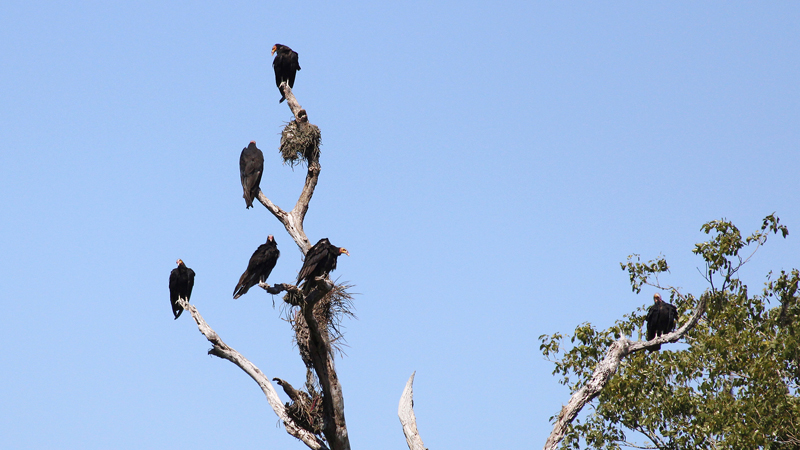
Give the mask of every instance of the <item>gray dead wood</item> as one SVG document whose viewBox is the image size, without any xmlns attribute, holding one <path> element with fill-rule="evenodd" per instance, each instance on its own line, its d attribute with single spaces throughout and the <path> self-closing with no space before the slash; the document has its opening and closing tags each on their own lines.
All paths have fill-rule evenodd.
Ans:
<svg viewBox="0 0 800 450">
<path fill-rule="evenodd" d="M 331 345 L 327 338 L 327 324 L 318 324 L 313 313 L 314 305 L 335 286 L 328 278 L 319 282 L 296 306 L 300 307 L 309 330 L 309 348 L 316 375 L 323 392 L 323 432 L 326 442 L 296 424 L 288 415 L 268 377 L 243 356 L 225 344 L 207 324 L 194 306 L 181 300 L 181 305 L 190 311 L 201 332 L 214 346 L 208 353 L 228 360 L 237 365 L 259 384 L 273 409 L 284 424 L 288 433 L 302 441 L 312 450 L 351 450 L 345 421 L 342 389 L 335 370 Z M 317 151 L 308 162 L 308 171 L 303 189 L 295 206 L 289 213 L 276 205 L 260 190 L 257 198 L 284 226 L 301 251 L 305 256 L 311 245 L 303 229 L 303 222 L 320 175 L 319 153 Z M 298 123 L 308 122 L 307 113 L 300 106 L 288 85 L 284 83 L 280 86 Z M 271 286 L 265 283 L 259 283 L 260 287 L 272 294 L 288 291 L 302 297 L 302 292 L 296 286 L 288 284 L 278 284 Z"/>
<path fill-rule="evenodd" d="M 307 165 L 308 170 L 302 191 L 293 209 L 288 213 L 269 200 L 263 192 L 259 190 L 258 199 L 284 226 L 289 234 L 299 247 L 303 254 L 307 252 L 311 245 L 303 229 L 303 222 L 316 186 L 318 182 L 321 167 L 319 163 L 319 154 L 312 156 Z M 299 104 L 287 83 L 283 82 L 280 87 L 286 98 L 288 104 L 298 123 L 308 122 L 308 117 L 306 112 Z"/>
<path fill-rule="evenodd" d="M 237 351 L 224 343 L 217 333 L 208 325 L 194 305 L 190 304 L 182 297 L 178 301 L 184 309 L 189 311 L 197 324 L 200 331 L 213 346 L 207 353 L 225 359 L 236 365 L 246 373 L 257 383 L 264 393 L 270 405 L 284 425 L 288 433 L 303 442 L 310 448 L 314 450 L 328 450 L 324 442 L 308 431 L 299 427 L 287 414 L 285 407 L 271 383 L 261 370 Z"/>
<path fill-rule="evenodd" d="M 622 359 L 632 354 L 660 344 L 664 344 L 677 341 L 697 324 L 705 309 L 706 297 L 702 296 L 695 312 L 688 322 L 675 331 L 655 338 L 649 341 L 637 341 L 633 342 L 623 336 L 611 344 L 604 357 L 596 366 L 590 380 L 582 387 L 572 395 L 567 405 L 563 407 L 557 418 L 553 429 L 544 446 L 544 450 L 555 450 L 565 435 L 567 428 L 586 404 L 594 399 L 606 385 L 616 371 Z"/>
<path fill-rule="evenodd" d="M 318 280 L 315 290 L 311 290 L 299 304 L 292 306 L 299 306 L 309 330 L 308 346 L 315 373 L 323 392 L 324 435 L 331 450 L 350 450 L 350 444 L 345 420 L 343 394 L 334 365 L 333 354 L 327 333 L 327 324 L 318 324 L 314 315 L 314 305 L 335 287 L 329 279 Z M 320 175 L 319 153 L 314 153 L 307 162 L 308 170 L 303 189 L 293 209 L 288 213 L 275 205 L 260 191 L 258 197 L 259 201 L 282 223 L 301 251 L 305 255 L 311 246 L 303 228 L 303 222 Z M 288 85 L 284 82 L 280 87 L 298 123 L 308 122 L 307 113 L 299 104 Z M 295 286 L 277 284 L 271 288 L 261 286 L 271 293 L 277 293 L 282 290 L 300 292 Z"/>
<path fill-rule="evenodd" d="M 308 122 L 308 118 L 307 113 L 299 104 L 287 82 L 285 81 L 281 83 L 279 88 L 284 95 L 286 99 L 287 103 L 290 108 L 296 119 L 299 123 Z"/>
<path fill-rule="evenodd" d="M 410 450 L 427 450 L 424 445 L 417 428 L 415 414 L 413 410 L 413 382 L 415 375 L 415 371 L 409 378 L 401 396 L 398 409 L 398 414 L 409 449 Z"/>
</svg>

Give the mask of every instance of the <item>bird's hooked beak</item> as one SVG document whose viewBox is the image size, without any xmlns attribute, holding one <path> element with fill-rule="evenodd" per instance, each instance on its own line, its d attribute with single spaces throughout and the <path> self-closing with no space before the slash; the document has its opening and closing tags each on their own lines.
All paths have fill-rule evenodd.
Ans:
<svg viewBox="0 0 800 450">
<path fill-rule="evenodd" d="M 271 50 L 271 54 L 274 55 L 274 54 L 277 50 L 277 46 L 273 46 Z"/>
<path fill-rule="evenodd" d="M 340 254 L 346 254 L 347 256 L 351 256 L 350 255 L 349 251 L 344 248 L 340 248 Z"/>
</svg>

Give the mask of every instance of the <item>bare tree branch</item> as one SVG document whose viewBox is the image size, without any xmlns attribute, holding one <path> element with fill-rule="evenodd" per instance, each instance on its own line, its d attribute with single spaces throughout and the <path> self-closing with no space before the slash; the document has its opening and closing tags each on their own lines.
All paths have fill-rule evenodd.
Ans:
<svg viewBox="0 0 800 450">
<path fill-rule="evenodd" d="M 319 178 L 321 167 L 319 160 L 319 153 L 309 155 L 307 163 L 308 170 L 302 191 L 293 209 L 288 213 L 270 201 L 263 192 L 259 190 L 258 199 L 284 226 L 304 255 L 311 246 L 303 228 L 303 222 Z M 279 87 L 286 98 L 287 103 L 300 126 L 308 123 L 308 117 L 306 112 L 299 104 L 287 83 L 283 82 Z"/>
<path fill-rule="evenodd" d="M 415 415 L 413 409 L 413 382 L 415 375 L 415 371 L 410 377 L 401 396 L 398 411 L 398 415 L 403 428 L 403 431 L 406 438 L 409 450 L 427 450 L 424 446 L 423 442 L 417 428 Z"/>
<path fill-rule="evenodd" d="M 661 344 L 677 341 L 697 324 L 700 318 L 705 312 L 706 298 L 704 294 L 701 298 L 697 308 L 690 320 L 677 330 L 655 338 L 649 341 L 640 341 L 632 342 L 623 336 L 611 344 L 604 357 L 596 366 L 590 381 L 572 395 L 567 405 L 563 407 L 557 418 L 553 429 L 544 446 L 544 450 L 554 450 L 564 437 L 567 428 L 584 406 L 598 395 L 608 382 L 616 371 L 622 359 L 631 354 Z"/>
<path fill-rule="evenodd" d="M 284 291 L 289 291 L 298 289 L 293 285 L 282 283 L 271 286 L 264 282 L 259 282 L 258 286 L 262 288 L 272 295 L 276 295 Z"/>
<path fill-rule="evenodd" d="M 311 245 L 303 229 L 303 219 L 308 208 L 308 204 L 316 186 L 319 175 L 319 166 L 314 170 L 310 167 L 303 190 L 300 196 L 301 199 L 306 198 L 303 209 L 302 217 L 298 217 L 299 215 L 295 209 L 288 213 L 270 201 L 263 192 L 259 189 L 258 199 L 284 226 L 288 233 L 298 246 L 303 254 L 307 252 Z M 300 199 L 297 203 L 300 204 Z"/>
<path fill-rule="evenodd" d="M 317 280 L 316 288 L 312 290 L 303 298 L 301 291 L 296 286 L 281 284 L 270 287 L 265 284 L 260 286 L 274 295 L 284 290 L 295 294 L 289 297 L 302 298 L 297 305 L 290 301 L 294 306 L 299 306 L 309 330 L 308 346 L 315 373 L 323 392 L 324 434 L 332 450 L 350 450 L 350 445 L 345 420 L 343 394 L 335 369 L 331 347 L 328 337 L 326 324 L 318 324 L 314 312 L 314 307 L 321 298 L 333 289 L 333 284 L 329 279 Z M 318 151 L 306 153 L 308 171 L 303 189 L 293 209 L 287 213 L 275 205 L 260 191 L 258 197 L 259 201 L 282 223 L 301 251 L 305 255 L 311 246 L 303 228 L 303 222 L 319 178 L 321 168 Z M 285 81 L 279 87 L 295 117 L 298 126 L 309 126 L 307 113 L 299 104 L 288 85 Z"/>
<path fill-rule="evenodd" d="M 301 123 L 308 122 L 308 118 L 307 113 L 299 104 L 287 82 L 283 81 L 279 87 L 279 88 L 286 99 L 287 103 L 295 117 L 297 121 Z"/>
<path fill-rule="evenodd" d="M 308 162 L 308 171 L 302 192 L 296 204 L 291 213 L 293 223 L 302 233 L 304 219 L 306 214 L 318 180 L 321 167 L 317 156 Z"/>
<path fill-rule="evenodd" d="M 328 336 L 328 323 L 318 324 L 314 312 L 314 306 L 335 287 L 327 277 L 323 279 L 317 279 L 314 288 L 306 294 L 295 286 L 288 284 L 278 284 L 270 286 L 264 282 L 258 285 L 272 295 L 285 291 L 290 294 L 284 298 L 288 304 L 300 307 L 308 332 L 308 347 L 313 368 L 323 392 L 322 398 L 323 430 L 326 442 L 300 426 L 290 417 L 269 380 L 263 373 L 239 353 L 227 346 L 205 322 L 192 304 L 181 303 L 184 308 L 190 310 L 200 330 L 213 345 L 209 354 L 228 359 L 250 375 L 261 387 L 273 409 L 283 422 L 289 434 L 301 440 L 311 449 L 351 450 L 345 421 L 342 389 L 335 370 L 332 351 Z M 309 123 L 306 111 L 300 106 L 288 85 L 284 82 L 279 87 L 296 119 L 295 124 L 299 127 L 314 127 L 303 130 L 317 136 L 316 143 L 311 150 L 303 152 L 308 168 L 305 184 L 294 208 L 289 213 L 275 205 L 260 189 L 257 198 L 284 226 L 304 255 L 312 247 L 303 229 L 303 222 L 319 178 L 320 170 L 318 144 L 319 129 Z M 287 392 L 300 392 L 292 388 Z M 289 384 L 281 379 L 282 384 Z"/>
<path fill-rule="evenodd" d="M 259 368 L 238 352 L 224 343 L 216 332 L 207 324 L 194 305 L 190 304 L 182 297 L 178 301 L 184 309 L 189 311 L 197 324 L 200 331 L 213 346 L 208 353 L 215 356 L 226 359 L 235 364 L 246 373 L 257 383 L 264 393 L 270 405 L 284 425 L 288 433 L 303 442 L 313 450 L 327 450 L 328 448 L 323 441 L 308 431 L 299 427 L 287 414 L 284 406 L 270 381 Z"/>
</svg>

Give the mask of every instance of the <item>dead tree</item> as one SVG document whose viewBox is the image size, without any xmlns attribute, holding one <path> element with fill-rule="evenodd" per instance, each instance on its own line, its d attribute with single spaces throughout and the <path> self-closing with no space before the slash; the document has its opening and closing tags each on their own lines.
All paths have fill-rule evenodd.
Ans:
<svg viewBox="0 0 800 450">
<path fill-rule="evenodd" d="M 307 371 L 304 390 L 293 387 L 290 383 L 279 378 L 273 378 L 283 389 L 291 401 L 282 403 L 269 377 L 240 353 L 223 342 L 217 333 L 208 325 L 194 305 L 190 304 L 182 298 L 178 300 L 182 307 L 190 312 L 200 331 L 212 345 L 208 353 L 234 363 L 252 378 L 263 391 L 270 405 L 284 425 L 287 432 L 314 450 L 349 450 L 350 446 L 344 411 L 343 395 L 333 361 L 337 339 L 341 337 L 338 326 L 342 316 L 350 315 L 350 295 L 347 291 L 348 286 L 334 284 L 327 276 L 317 277 L 313 286 L 302 290 L 293 284 L 283 283 L 271 286 L 262 282 L 258 285 L 271 294 L 285 293 L 283 299 L 290 308 L 290 322 L 293 327 L 296 342 Z M 319 178 L 321 167 L 319 161 L 320 129 L 308 121 L 308 114 L 298 103 L 289 86 L 284 82 L 280 87 L 295 118 L 284 129 L 281 140 L 281 152 L 285 163 L 292 165 L 305 162 L 307 170 L 304 186 L 293 209 L 287 212 L 276 205 L 260 190 L 257 198 L 284 226 L 303 254 L 307 253 L 311 245 L 303 229 L 303 222 Z M 402 423 L 411 450 L 423 449 L 413 417 L 411 394 L 412 375 L 401 399 L 401 421 L 411 416 L 411 424 Z M 418 446 L 413 447 L 409 432 L 414 436 Z"/>
</svg>

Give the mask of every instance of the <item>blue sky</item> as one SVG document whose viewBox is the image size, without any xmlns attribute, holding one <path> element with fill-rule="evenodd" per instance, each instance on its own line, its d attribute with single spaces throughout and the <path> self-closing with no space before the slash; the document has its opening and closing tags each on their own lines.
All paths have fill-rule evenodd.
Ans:
<svg viewBox="0 0 800 450">
<path fill-rule="evenodd" d="M 603 327 L 652 299 L 652 290 L 635 296 L 618 264 L 633 252 L 648 260 L 662 253 L 673 268 L 664 281 L 698 294 L 704 286 L 692 248 L 705 221 L 726 217 L 748 233 L 775 211 L 792 234 L 769 243 L 742 274 L 756 292 L 768 271 L 798 267 L 800 134 L 800 6 L 794 3 L 619 2 L 615 3 L 509 2 L 306 3 L 244 2 L 8 2 L 0 8 L 0 91 L 1 305 L 6 348 L 0 355 L 0 447 L 24 449 L 61 448 L 304 448 L 282 430 L 256 384 L 231 363 L 205 355 L 209 345 L 187 315 L 172 321 L 166 279 L 179 256 L 198 273 L 192 300 L 222 338 L 270 375 L 301 385 L 305 371 L 291 343 L 291 333 L 268 294 L 256 289 L 234 302 L 230 295 L 253 250 L 273 233 L 283 254 L 269 281 L 291 281 L 301 266 L 300 253 L 277 221 L 261 206 L 246 211 L 238 175 L 238 153 L 255 139 L 266 158 L 262 189 L 280 207 L 292 208 L 305 173 L 282 165 L 277 152 L 282 125 L 292 117 L 274 85 L 269 49 L 278 41 L 298 51 L 301 66 L 294 92 L 322 133 L 322 175 L 304 226 L 312 242 L 324 237 L 351 250 L 334 275 L 355 285 L 357 320 L 346 322 L 347 356 L 336 362 L 345 395 L 348 427 L 353 447 L 406 448 L 395 409 L 407 378 L 416 370 L 415 403 L 420 432 L 429 448 L 502 448 L 543 445 L 551 427 L 548 420 L 569 398 L 538 351 L 539 334 L 570 331 L 584 321 Z"/>
</svg>

